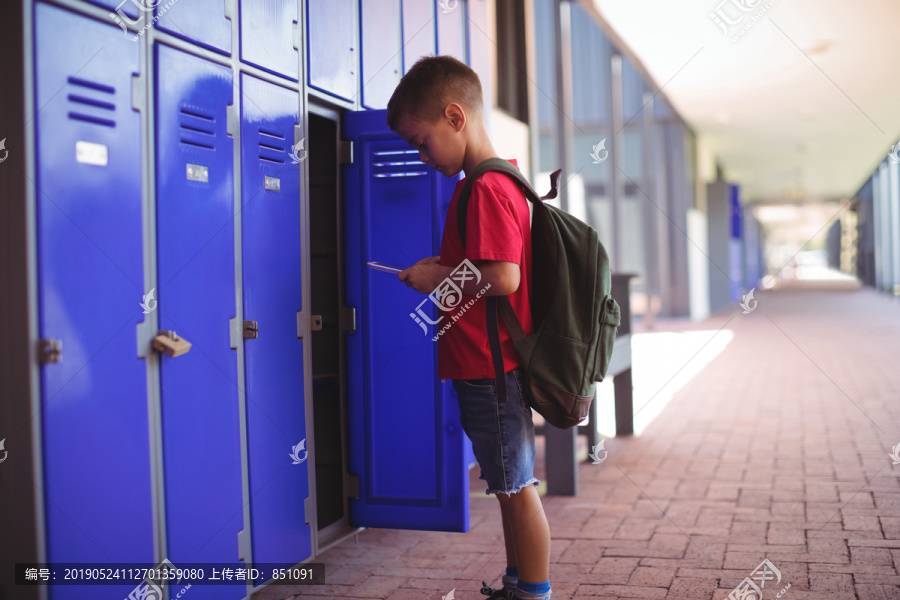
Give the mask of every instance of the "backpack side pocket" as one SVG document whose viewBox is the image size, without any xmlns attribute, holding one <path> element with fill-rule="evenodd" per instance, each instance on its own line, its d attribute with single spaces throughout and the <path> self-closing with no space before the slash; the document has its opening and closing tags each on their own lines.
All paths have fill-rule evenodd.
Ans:
<svg viewBox="0 0 900 600">
<path fill-rule="evenodd" d="M 621 321 L 621 314 L 620 307 L 616 301 L 611 295 L 605 295 L 603 301 L 603 308 L 600 315 L 599 349 L 598 348 L 594 379 L 596 381 L 603 381 L 609 368 L 618 328 Z"/>
</svg>

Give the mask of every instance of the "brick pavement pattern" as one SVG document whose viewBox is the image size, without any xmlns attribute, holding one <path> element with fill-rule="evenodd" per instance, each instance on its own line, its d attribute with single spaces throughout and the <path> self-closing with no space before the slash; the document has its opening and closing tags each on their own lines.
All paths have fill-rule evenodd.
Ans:
<svg viewBox="0 0 900 600">
<path fill-rule="evenodd" d="M 770 600 L 789 584 L 784 600 L 900 600 L 900 468 L 888 455 L 900 441 L 900 301 L 866 288 L 858 291 L 791 290 L 758 292 L 756 310 L 746 315 L 735 305 L 700 323 L 657 321 L 655 330 L 732 329 L 735 339 L 679 392 L 640 436 L 609 439 L 605 462 L 579 462 L 579 496 L 542 496 L 552 535 L 551 580 L 554 600 L 589 598 L 594 599 L 724 600 L 767 557 L 781 572 L 781 582 L 767 581 L 762 599 Z M 442 600 L 453 588 L 456 600 L 484 599 L 479 592 L 481 579 L 498 588 L 505 562 L 498 502 L 484 491 L 476 468 L 471 470 L 471 531 L 460 533 L 368 529 L 321 554 L 315 561 L 326 563 L 327 585 L 293 587 L 271 586 L 254 595 L 254 600 L 341 599 Z M 536 476 L 543 478 L 543 440 L 539 437 Z M 587 457 L 586 439 L 579 437 L 581 456 Z M 686 354 L 675 362 L 686 363 L 692 358 Z"/>
</svg>

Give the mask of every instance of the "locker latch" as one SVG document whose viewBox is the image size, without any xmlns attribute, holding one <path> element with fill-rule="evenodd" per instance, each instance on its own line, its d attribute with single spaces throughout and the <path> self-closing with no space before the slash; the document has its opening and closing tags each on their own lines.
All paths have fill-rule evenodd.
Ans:
<svg viewBox="0 0 900 600">
<path fill-rule="evenodd" d="M 166 330 L 160 330 L 156 336 L 151 342 L 151 346 L 156 350 L 170 357 L 176 357 L 187 353 L 191 347 L 191 343 L 184 339 L 179 337 L 174 331 Z"/>
<path fill-rule="evenodd" d="M 61 362 L 61 340 L 55 339 L 41 339 L 39 342 L 39 360 L 40 364 L 57 363 Z"/>
<path fill-rule="evenodd" d="M 352 164 L 354 156 L 353 140 L 341 140 L 339 146 L 339 160 L 340 164 Z"/>
<path fill-rule="evenodd" d="M 246 320 L 243 323 L 243 339 L 258 339 L 258 324 L 256 321 Z"/>
<path fill-rule="evenodd" d="M 346 473 L 344 475 L 344 492 L 346 497 L 351 498 L 359 498 L 359 476 L 354 474 Z"/>
<path fill-rule="evenodd" d="M 340 319 L 340 330 L 343 332 L 351 332 L 356 331 L 356 312 L 355 307 L 342 306 L 341 308 Z"/>
<path fill-rule="evenodd" d="M 318 331 L 322 329 L 323 321 L 321 315 L 311 315 L 310 330 L 314 331 Z"/>
</svg>

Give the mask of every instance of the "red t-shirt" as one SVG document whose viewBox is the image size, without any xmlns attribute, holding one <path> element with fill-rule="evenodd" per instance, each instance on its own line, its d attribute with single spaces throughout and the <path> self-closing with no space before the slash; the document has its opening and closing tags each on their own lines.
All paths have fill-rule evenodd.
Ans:
<svg viewBox="0 0 900 600">
<path fill-rule="evenodd" d="M 526 335 L 533 333 L 530 302 L 531 294 L 531 233 L 528 201 L 516 183 L 503 173 L 487 172 L 473 183 L 467 211 L 466 249 L 464 253 L 458 228 L 457 213 L 458 199 L 465 179 L 457 182 L 453 197 L 449 206 L 441 244 L 440 265 L 456 267 L 465 259 L 473 262 L 477 260 L 508 261 L 519 265 L 521 277 L 519 288 L 508 297 Z M 476 294 L 463 294 L 459 307 L 450 312 L 442 313 L 445 317 L 436 326 L 435 332 L 450 323 L 450 315 L 456 315 L 470 301 L 475 301 L 439 338 L 439 354 L 438 377 L 450 379 L 475 379 L 495 377 L 486 327 L 486 295 L 476 298 Z M 498 319 L 505 372 L 522 365 L 507 328 L 498 311 Z M 481 290 L 485 286 L 480 283 L 476 289 Z"/>
</svg>

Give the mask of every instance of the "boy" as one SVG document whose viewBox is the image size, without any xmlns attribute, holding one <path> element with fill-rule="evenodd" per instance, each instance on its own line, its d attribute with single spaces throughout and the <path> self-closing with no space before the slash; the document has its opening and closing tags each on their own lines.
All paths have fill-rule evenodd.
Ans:
<svg viewBox="0 0 900 600">
<path fill-rule="evenodd" d="M 501 591 L 484 585 L 481 591 L 492 599 L 549 600 L 551 593 L 549 582 L 550 531 L 537 489 L 540 481 L 533 476 L 535 445 L 531 408 L 523 394 L 523 370 L 505 323 L 499 318 L 501 343 L 508 397 L 506 403 L 498 403 L 495 375 L 486 329 L 486 302 L 479 298 L 439 339 L 439 377 L 451 379 L 459 399 L 462 427 L 471 440 L 489 494 L 495 492 L 500 505 L 508 564 Z M 461 286 L 464 305 L 490 283 L 486 295 L 507 295 L 527 335 L 534 333 L 530 310 L 531 240 L 528 202 L 520 188 L 503 173 L 488 172 L 473 183 L 467 214 L 466 245 L 463 249 L 455 213 L 463 181 L 458 182 L 448 212 L 439 256 L 425 258 L 400 273 L 399 279 L 423 294 L 431 293 L 464 259 L 469 259 L 483 276 L 477 284 L 474 277 Z M 388 125 L 420 153 L 420 159 L 448 177 L 471 172 L 482 161 L 497 156 L 487 134 L 483 118 L 482 89 L 478 75 L 465 64 L 447 55 L 421 58 L 400 81 L 387 107 Z"/>
</svg>

